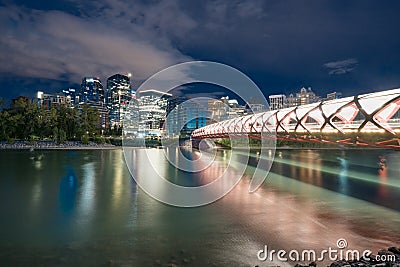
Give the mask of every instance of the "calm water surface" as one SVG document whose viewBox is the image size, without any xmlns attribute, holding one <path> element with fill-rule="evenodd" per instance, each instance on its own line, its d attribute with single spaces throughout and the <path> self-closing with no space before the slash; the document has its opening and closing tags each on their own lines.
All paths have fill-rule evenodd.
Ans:
<svg viewBox="0 0 400 267">
<path fill-rule="evenodd" d="M 125 165 L 122 150 L 85 150 L 79 151 L 0 151 L 0 266 L 151 266 L 173 262 L 180 266 L 268 266 L 272 264 L 257 260 L 257 251 L 267 245 L 271 249 L 324 249 L 330 246 L 335 248 L 337 239 L 346 238 L 350 249 L 370 249 L 374 251 L 386 247 L 400 244 L 400 152 L 379 150 L 279 150 L 267 180 L 256 193 L 251 194 L 247 192 L 252 170 L 250 165 L 245 176 L 232 192 L 222 199 L 204 207 L 187 209 L 168 206 L 154 200 L 137 187 Z M 179 171 L 162 158 L 162 150 L 153 149 L 151 153 L 160 168 L 164 169 L 170 179 L 178 184 L 198 185 L 222 170 L 209 169 L 201 176 Z M 226 164 L 230 151 L 218 151 L 220 164 Z M 140 166 L 139 176 L 146 177 L 148 166 Z"/>
</svg>

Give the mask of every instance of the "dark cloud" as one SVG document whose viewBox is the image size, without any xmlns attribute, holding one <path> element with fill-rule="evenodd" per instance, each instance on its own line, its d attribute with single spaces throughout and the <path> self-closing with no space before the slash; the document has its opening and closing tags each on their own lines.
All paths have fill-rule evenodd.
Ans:
<svg viewBox="0 0 400 267">
<path fill-rule="evenodd" d="M 348 73 L 354 70 L 356 67 L 358 63 L 358 60 L 354 58 L 349 58 L 351 59 L 348 59 L 336 61 L 325 63 L 323 66 L 329 70 L 328 74 L 331 75 L 339 75 Z"/>
<path fill-rule="evenodd" d="M 53 10 L 35 10 L 14 6 L 0 8 L 0 16 L 2 24 L 6 31 L 0 40 L 0 61 L 9 63 L 0 65 L 0 73 L 17 74 L 25 77 L 70 80 L 78 81 L 84 75 L 94 75 L 104 77 L 117 72 L 127 73 L 132 72 L 134 79 L 141 79 L 146 78 L 157 70 L 182 61 L 186 61 L 191 58 L 184 55 L 172 46 L 167 38 L 162 35 L 158 35 L 153 31 L 145 28 L 154 27 L 158 23 L 162 25 L 168 22 L 168 18 L 163 18 L 162 13 L 151 16 L 158 22 L 147 22 L 143 25 L 128 23 L 124 27 L 113 20 L 117 11 L 130 10 L 126 7 L 111 7 L 103 11 L 101 16 L 79 17 L 65 12 Z M 99 7 L 94 11 L 99 11 L 103 7 Z"/>
</svg>

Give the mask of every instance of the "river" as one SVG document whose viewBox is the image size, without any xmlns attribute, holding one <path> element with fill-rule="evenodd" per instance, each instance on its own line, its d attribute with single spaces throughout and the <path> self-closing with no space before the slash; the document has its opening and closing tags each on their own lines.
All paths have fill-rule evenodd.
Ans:
<svg viewBox="0 0 400 267">
<path fill-rule="evenodd" d="M 6 150 L 0 151 L 0 215 L 0 266 L 160 266 L 171 262 L 179 266 L 249 266 L 294 265 L 293 262 L 262 262 L 257 257 L 257 252 L 267 245 L 269 249 L 297 250 L 335 248 L 337 239 L 346 239 L 348 248 L 373 251 L 400 244 L 400 152 L 385 150 L 277 150 L 272 168 L 261 188 L 254 193 L 247 193 L 253 167 L 249 166 L 243 178 L 229 194 L 214 203 L 199 208 L 179 208 L 166 205 L 155 200 L 141 190 L 132 178 L 125 164 L 122 150 L 68 150 L 30 151 Z M 205 177 L 179 171 L 160 157 L 162 149 L 152 149 L 150 155 L 154 156 L 158 166 L 164 169 L 170 179 L 178 184 L 196 185 L 204 181 Z M 224 163 L 230 150 L 219 150 L 217 159 Z M 146 176 L 148 166 L 144 166 L 139 175 Z M 212 175 L 220 170 L 206 170 L 205 175 Z"/>
</svg>

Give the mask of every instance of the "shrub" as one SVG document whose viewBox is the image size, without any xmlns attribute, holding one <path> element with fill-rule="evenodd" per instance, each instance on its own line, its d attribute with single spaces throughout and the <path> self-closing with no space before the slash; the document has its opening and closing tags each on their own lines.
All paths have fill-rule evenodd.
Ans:
<svg viewBox="0 0 400 267">
<path fill-rule="evenodd" d="M 67 139 L 66 132 L 62 129 L 59 130 L 58 138 L 58 142 L 61 143 L 65 143 L 66 139 Z"/>
<path fill-rule="evenodd" d="M 87 135 L 82 135 L 81 140 L 82 144 L 87 145 L 89 144 L 89 136 Z"/>
<path fill-rule="evenodd" d="M 97 144 L 104 144 L 105 142 L 105 138 L 102 136 L 96 136 L 94 140 Z"/>
</svg>

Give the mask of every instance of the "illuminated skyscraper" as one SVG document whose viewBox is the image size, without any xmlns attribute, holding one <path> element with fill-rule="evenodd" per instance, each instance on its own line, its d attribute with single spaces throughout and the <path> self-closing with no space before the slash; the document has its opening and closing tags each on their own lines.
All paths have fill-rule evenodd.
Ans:
<svg viewBox="0 0 400 267">
<path fill-rule="evenodd" d="M 120 74 L 115 74 L 107 79 L 107 95 L 106 99 L 107 107 L 109 111 L 109 118 L 111 126 L 112 127 L 116 125 L 121 126 L 123 116 L 125 112 L 128 105 L 133 97 L 135 93 L 131 88 L 130 83 L 130 77 Z"/>
<path fill-rule="evenodd" d="M 87 103 L 92 102 L 96 103 L 100 102 L 105 103 L 104 93 L 103 86 L 101 83 L 100 79 L 96 77 L 84 77 L 82 81 L 80 90 L 79 95 L 79 103 Z"/>
<path fill-rule="evenodd" d="M 145 90 L 138 92 L 139 96 L 139 114 L 140 118 L 139 123 L 139 135 L 147 137 L 159 137 L 163 134 L 166 115 L 166 111 L 168 99 L 172 96 L 170 94 L 155 90 Z"/>
<path fill-rule="evenodd" d="M 209 100 L 208 103 L 208 109 L 211 120 L 208 122 L 212 123 L 222 121 L 228 119 L 228 115 L 230 108 L 228 104 L 224 101 L 220 99 L 217 99 L 213 100 Z"/>
<path fill-rule="evenodd" d="M 49 110 L 52 108 L 58 109 L 62 106 L 72 106 L 71 98 L 66 96 L 62 93 L 51 94 L 43 93 L 42 91 L 38 91 L 37 94 L 37 102 L 39 107 L 41 107 L 45 108 Z"/>
<path fill-rule="evenodd" d="M 212 123 L 220 121 L 238 117 L 243 116 L 245 111 L 245 107 L 239 104 L 239 103 L 237 99 L 230 99 L 229 96 L 224 96 L 226 97 L 221 97 L 221 99 L 217 99 L 208 101 L 208 112 L 210 116 L 210 121 L 209 119 L 208 123 Z"/>
<path fill-rule="evenodd" d="M 283 109 L 285 106 L 286 100 L 286 96 L 282 94 L 277 94 L 279 95 L 270 95 L 269 98 L 269 106 L 271 110 L 276 110 Z"/>
<path fill-rule="evenodd" d="M 133 98 L 130 100 L 130 104 L 126 106 L 126 110 L 124 112 L 124 123 L 123 127 L 125 134 L 127 134 L 131 136 L 137 137 L 139 132 L 139 104 L 137 99 Z"/>
<path fill-rule="evenodd" d="M 70 103 L 72 104 L 70 105 L 74 105 L 78 103 L 79 103 L 78 97 L 76 93 L 77 93 L 75 88 L 67 88 L 69 89 L 65 89 L 62 91 L 67 98 L 68 98 Z"/>
<path fill-rule="evenodd" d="M 204 107 L 202 104 L 195 101 L 182 96 L 178 96 L 176 97 L 170 97 L 168 100 L 167 110 L 166 125 L 166 134 L 171 137 L 174 136 L 183 136 L 188 137 L 195 130 L 202 127 L 206 126 L 207 118 L 207 102 Z"/>
<path fill-rule="evenodd" d="M 76 98 L 78 105 L 77 105 L 79 110 L 81 108 L 82 104 L 86 103 L 97 109 L 100 115 L 99 122 L 99 127 L 104 129 L 108 128 L 108 112 L 106 107 L 103 86 L 99 78 L 95 77 L 84 77 L 82 81 L 80 90 L 77 98 Z"/>
</svg>

